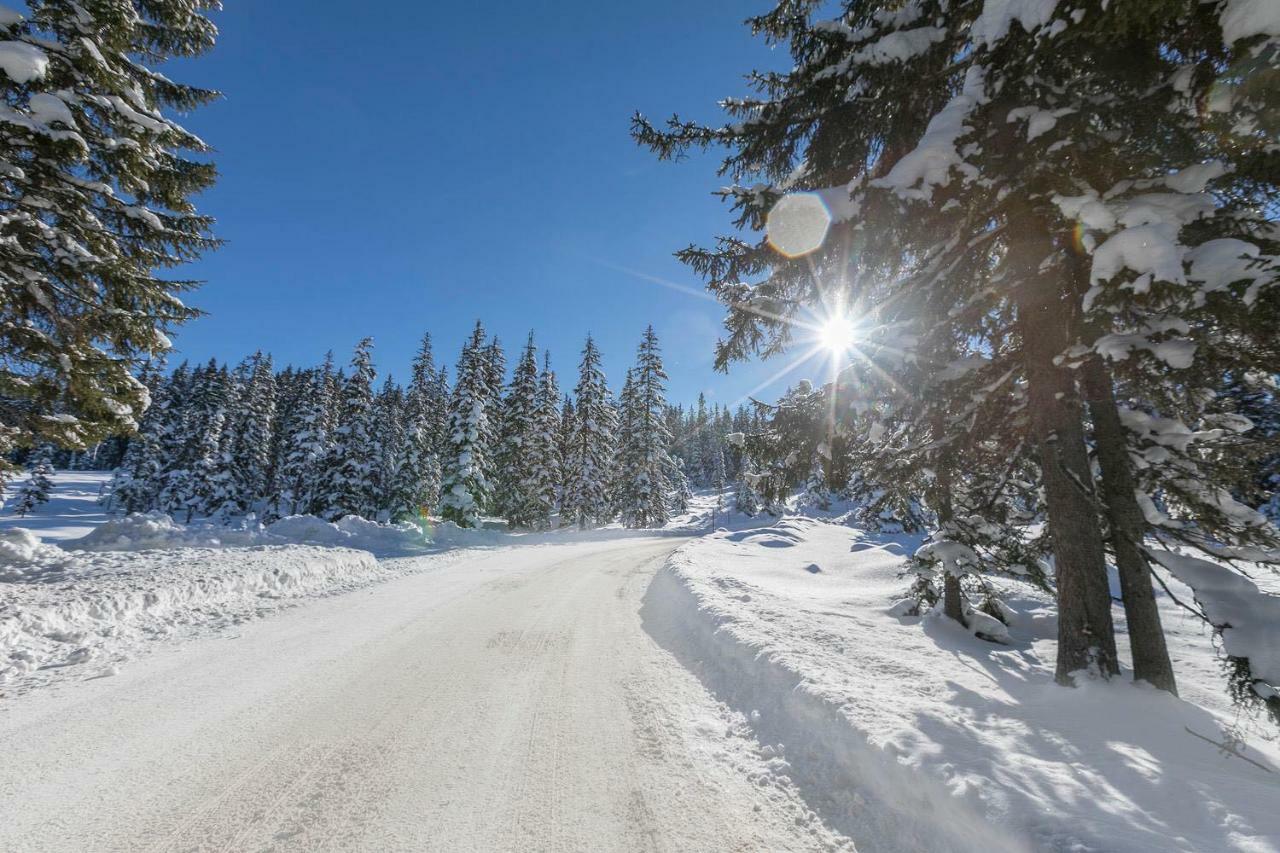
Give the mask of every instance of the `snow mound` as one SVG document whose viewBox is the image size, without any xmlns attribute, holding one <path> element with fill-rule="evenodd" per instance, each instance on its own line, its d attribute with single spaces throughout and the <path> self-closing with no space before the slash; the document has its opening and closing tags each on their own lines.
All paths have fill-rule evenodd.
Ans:
<svg viewBox="0 0 1280 853">
<path fill-rule="evenodd" d="M 311 515 L 290 516 L 265 526 L 249 521 L 231 525 L 221 525 L 207 522 L 179 523 L 163 512 L 153 511 L 107 520 L 82 538 L 64 542 L 65 548 L 89 551 L 136 551 L 190 547 L 212 548 L 263 545 L 305 544 L 353 548 L 383 555 L 412 552 L 425 546 L 427 542 L 421 530 L 412 524 L 381 524 L 350 515 L 333 524 Z"/>
<path fill-rule="evenodd" d="M 176 522 L 167 514 L 157 511 L 146 513 L 135 513 L 124 517 L 107 520 L 82 538 L 66 542 L 65 547 L 69 549 L 92 551 L 133 551 L 188 547 L 229 547 L 262 544 L 265 538 L 260 531 L 202 523 L 187 525 Z"/>
<path fill-rule="evenodd" d="M 357 516 L 347 516 L 335 523 L 327 522 L 314 516 L 303 515 L 283 518 L 267 526 L 266 533 L 282 541 L 309 544 L 331 545 L 362 549 L 378 554 L 396 553 L 415 550 L 427 544 L 422 529 L 410 523 L 384 524 L 370 521 Z"/>
<path fill-rule="evenodd" d="M 0 582 L 19 580 L 26 576 L 60 566 L 66 562 L 67 556 L 62 550 L 54 546 L 44 544 L 34 532 L 24 528 L 11 528 L 7 530 L 0 530 Z"/>
<path fill-rule="evenodd" d="M 352 589 L 391 575 L 370 553 L 348 549 L 273 545 L 247 548 L 191 548 L 122 553 L 82 551 L 65 555 L 56 572 L 30 575 L 19 582 L 0 583 L 0 684 L 18 693 L 64 676 L 110 674 L 119 662 L 133 656 L 148 639 L 185 634 L 241 622 L 303 598 Z M 163 524 L 153 518 L 154 524 L 134 523 L 132 534 L 140 528 L 156 542 L 168 533 Z M 97 666 L 90 672 L 79 666 L 92 662 Z"/>
<path fill-rule="evenodd" d="M 1001 581 L 1012 606 L 1006 646 L 984 642 L 942 615 L 912 616 L 901 606 L 904 560 L 920 543 L 917 538 L 876 536 L 835 524 L 789 518 L 749 534 L 718 532 L 679 548 L 648 590 L 642 612 L 646 630 L 701 679 L 719 699 L 749 718 L 761 743 L 776 744 L 805 800 L 830 826 L 857 840 L 860 851 L 1124 850 L 1235 851 L 1275 850 L 1280 834 L 1280 776 L 1222 754 L 1212 741 L 1229 741 L 1241 721 L 1231 703 L 1209 632 L 1159 595 L 1183 699 L 1132 683 L 1087 681 L 1075 690 L 1053 684 L 1056 618 L 1052 599 L 1017 581 Z M 1268 768 L 1280 768 L 1280 751 L 1239 728 L 1251 740 L 1244 754 Z"/>
</svg>

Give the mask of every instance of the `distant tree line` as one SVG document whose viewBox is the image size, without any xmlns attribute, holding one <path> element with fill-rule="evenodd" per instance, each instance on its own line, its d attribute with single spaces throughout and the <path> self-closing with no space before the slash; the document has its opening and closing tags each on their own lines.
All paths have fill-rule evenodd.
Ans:
<svg viewBox="0 0 1280 853">
<path fill-rule="evenodd" d="M 453 380 L 435 360 L 430 336 L 424 337 L 404 386 L 387 377 L 378 385 L 369 338 L 359 343 L 346 369 L 336 368 L 331 354 L 319 367 L 275 369 L 271 356 L 259 352 L 233 367 L 213 361 L 195 366 L 184 363 L 168 374 L 151 367 L 140 377 L 152 397 L 136 434 L 57 461 L 86 468 L 97 459 L 117 463 L 105 502 L 119 512 L 163 511 L 181 519 L 225 520 L 253 513 L 263 521 L 304 512 L 335 520 L 347 515 L 396 522 L 436 515 L 464 526 L 477 526 L 485 516 L 501 518 L 518 529 L 545 529 L 556 523 L 589 528 L 619 520 L 628 527 L 658 527 L 686 508 L 693 487 L 722 486 L 744 471 L 743 453 L 725 437 L 760 424 L 745 409 L 708 408 L 704 398 L 688 410 L 665 401 L 666 376 L 656 333 L 646 330 L 618 395 L 608 387 L 596 341 L 587 337 L 572 393 L 563 393 L 548 353 L 539 354 L 531 333 L 508 376 L 505 349 L 477 323 L 456 361 Z"/>
</svg>

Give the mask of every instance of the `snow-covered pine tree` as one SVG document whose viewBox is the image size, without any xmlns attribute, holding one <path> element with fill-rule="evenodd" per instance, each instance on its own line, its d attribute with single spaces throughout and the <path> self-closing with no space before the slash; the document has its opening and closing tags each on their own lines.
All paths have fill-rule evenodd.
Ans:
<svg viewBox="0 0 1280 853">
<path fill-rule="evenodd" d="M 177 518 L 188 518 L 196 512 L 200 503 L 201 477 L 212 471 L 219 457 L 218 450 L 223 424 L 217 424 L 217 431 L 212 430 L 214 415 L 223 409 L 229 377 L 212 358 L 207 364 L 193 369 L 187 374 L 184 364 L 173 374 L 174 397 L 179 403 L 172 411 L 171 427 L 163 434 L 161 448 L 162 467 L 157 484 L 156 508 Z"/>
<path fill-rule="evenodd" d="M 80 450 L 108 435 L 133 430 L 147 403 L 146 389 L 132 374 L 148 358 L 169 348 L 163 329 L 196 315 L 177 298 L 195 282 L 161 279 L 155 270 L 187 262 L 216 243 L 209 235 L 211 220 L 196 213 L 189 199 L 214 183 L 214 165 L 190 157 L 188 152 L 207 152 L 206 144 L 164 115 L 167 110 L 187 111 L 216 98 L 216 93 L 176 82 L 148 68 L 171 58 L 196 56 L 212 48 L 217 28 L 202 12 L 217 4 L 204 0 L 115 4 L 46 0 L 27 4 L 27 16 L 7 10 L 0 28 L 7 49 L 0 79 L 8 116 L 0 128 L 4 214 L 0 231 L 0 347 L 7 356 L 0 370 L 0 480 L 9 471 L 8 450 L 44 440 Z"/>
<path fill-rule="evenodd" d="M 537 360 L 532 331 L 515 368 L 503 404 L 498 446 L 495 453 L 496 474 L 494 509 L 514 527 L 529 528 L 537 525 L 540 513 L 537 472 L 543 462 L 536 457 L 535 439 L 538 431 L 537 415 L 539 386 Z"/>
<path fill-rule="evenodd" d="M 230 418 L 230 465 L 234 499 L 240 513 L 250 512 L 266 494 L 272 475 L 272 452 L 278 390 L 272 358 L 259 351 L 249 359 L 244 371 L 246 375 L 242 389 Z"/>
<path fill-rule="evenodd" d="M 448 370 L 443 366 L 437 371 L 437 376 L 428 406 L 427 433 L 432 450 L 437 459 L 443 459 L 444 450 L 447 445 L 450 403 L 452 396 L 452 387 L 448 377 Z"/>
<path fill-rule="evenodd" d="M 606 523 L 611 519 L 611 502 L 608 490 L 616 418 L 605 376 L 601 368 L 601 355 L 593 340 L 589 335 L 583 349 L 575 395 L 572 443 L 567 460 L 566 483 L 561 516 L 583 529 Z"/>
<path fill-rule="evenodd" d="M 503 393 L 506 382 L 506 356 L 498 338 L 495 335 L 485 348 L 483 361 L 486 393 L 484 427 L 486 431 L 486 442 L 491 451 L 483 459 L 485 479 L 495 489 L 499 478 L 497 451 L 500 446 L 503 411 Z M 484 511 L 493 510 L 491 506 L 485 505 Z M 491 501 L 496 497 L 496 493 L 489 496 Z"/>
<path fill-rule="evenodd" d="M 13 512 L 20 517 L 24 517 L 33 511 L 40 505 L 49 501 L 53 487 L 52 477 L 54 473 L 51 457 L 51 451 L 48 445 L 41 445 L 32 454 L 28 464 L 29 476 L 18 490 L 14 501 Z"/>
<path fill-rule="evenodd" d="M 670 503 L 670 511 L 677 513 L 687 513 L 693 495 L 692 486 L 686 473 L 683 459 L 675 456 L 668 456 L 669 463 L 667 477 L 671 486 Z"/>
<path fill-rule="evenodd" d="M 326 395 L 327 378 L 324 368 L 300 371 L 296 374 L 297 400 L 280 426 L 282 455 L 277 469 L 275 506 L 273 514 L 281 516 L 305 513 L 313 509 L 317 500 L 318 475 L 328 455 L 329 437 L 327 432 Z"/>
<path fill-rule="evenodd" d="M 351 364 L 351 374 L 343 384 L 341 405 L 317 495 L 317 505 L 321 516 L 330 520 L 337 520 L 347 515 L 371 515 L 375 468 L 381 456 L 376 437 L 372 430 L 371 415 L 373 408 L 373 383 L 375 376 L 372 360 L 372 339 L 366 337 L 356 347 Z"/>
<path fill-rule="evenodd" d="M 443 472 L 440 505 L 440 517 L 464 527 L 478 527 L 481 515 L 491 499 L 491 485 L 485 474 L 491 467 L 489 460 L 493 452 L 492 431 L 488 422 L 488 408 L 493 394 L 492 383 L 494 364 L 482 323 L 477 322 L 470 338 L 465 342 L 455 370 L 456 375 L 450 406 L 450 419 L 442 465 Z"/>
<path fill-rule="evenodd" d="M 572 397 L 565 392 L 560 410 L 560 429 L 558 441 L 560 472 L 560 524 L 571 523 L 565 513 L 564 502 L 568 487 L 570 466 L 574 444 L 574 440 L 577 430 L 577 419 Z"/>
<path fill-rule="evenodd" d="M 818 23 L 788 2 L 751 21 L 756 30 L 791 47 L 796 67 L 786 74 L 756 76 L 761 98 L 728 102 L 729 110 L 749 120 L 711 129 L 674 121 L 664 134 L 637 116 L 636 135 L 666 157 L 689 145 L 725 144 L 733 150 L 724 168 L 740 184 L 726 191 L 739 211 L 738 226 L 761 229 L 784 193 L 795 200 L 781 207 L 774 231 L 781 253 L 767 242 L 725 241 L 714 251 L 691 249 L 683 253 L 730 307 L 729 336 L 717 353 L 722 364 L 755 348 L 774 352 L 785 346 L 791 328 L 755 306 L 818 306 L 823 287 L 854 288 L 870 307 L 887 302 L 885 287 L 850 275 L 836 247 L 857 243 L 859 261 L 891 251 L 911 268 L 893 281 L 893 296 L 936 296 L 944 322 L 928 333 L 955 339 L 986 322 L 1012 343 L 1016 373 L 1027 387 L 1028 434 L 1039 458 L 1058 581 L 1059 615 L 1058 679 L 1067 684 L 1080 669 L 1112 674 L 1118 671 L 1099 520 L 1076 376 L 1060 357 L 1085 334 L 1071 265 L 1091 244 L 1070 245 L 1076 224 L 1143 227 L 1164 216 L 1152 201 L 1121 214 L 1088 206 L 1121 185 L 1109 179 L 1095 183 L 1094 166 L 1127 170 L 1120 193 L 1144 192 L 1171 172 L 1149 169 L 1152 136 L 1148 118 L 1161 116 L 1149 93 L 1203 87 L 1203 104 L 1219 77 L 1221 44 L 1205 45 L 1217 33 L 1219 7 L 1188 2 L 1164 4 L 1156 13 L 1127 4 L 1085 10 L 1044 8 L 1044 14 L 987 15 L 987 4 L 861 2 L 844 4 L 837 19 Z M 818 202 L 828 211 L 827 251 L 811 255 L 812 244 L 795 251 L 782 226 L 786 211 Z M 870 120 L 855 111 L 848 96 L 881 107 Z M 930 20 L 928 39 L 904 39 L 902 31 Z M 769 269 L 768 281 L 752 288 L 742 283 Z M 1172 73 L 1190 55 L 1191 75 Z M 1141 286 L 1118 292 L 1141 296 L 1151 276 Z M 1162 345 L 1168 328 L 1146 340 Z"/>
<path fill-rule="evenodd" d="M 123 456 L 101 501 L 109 511 L 139 512 L 153 508 L 163 464 L 161 453 L 161 437 L 169 427 L 169 408 L 177 403 L 172 399 L 171 381 L 162 375 L 159 365 L 149 362 L 138 378 L 147 387 L 150 403 L 139 424 L 138 431 L 128 443 Z"/>
<path fill-rule="evenodd" d="M 530 450 L 534 461 L 530 493 L 534 502 L 530 514 L 530 526 L 539 529 L 548 528 L 559 507 L 563 470 L 560 441 L 562 428 L 560 405 L 561 394 L 555 374 L 551 367 L 550 353 L 546 351 L 538 384 L 537 404 L 534 417 L 535 429 Z"/>
<path fill-rule="evenodd" d="M 404 424 L 404 448 L 396 475 L 392 481 L 393 499 L 392 519 L 397 520 L 411 520 L 426 516 L 439 500 L 441 474 L 438 453 L 439 437 L 443 432 L 447 409 L 447 398 L 441 396 L 443 373 L 435 368 L 430 335 L 425 335 L 412 366 L 411 379 L 406 394 L 403 412 Z"/>
<path fill-rule="evenodd" d="M 833 496 L 829 488 L 821 454 L 813 459 L 811 470 L 799 498 L 799 506 L 806 508 L 821 511 L 830 510 L 833 500 Z"/>
<path fill-rule="evenodd" d="M 194 492 L 187 502 L 187 521 L 195 515 L 208 516 L 221 524 L 240 512 L 240 499 L 234 474 L 234 461 L 229 449 L 233 438 L 227 434 L 227 409 L 225 405 L 217 408 L 206 423 L 193 471 L 195 483 Z"/>
<path fill-rule="evenodd" d="M 411 480 L 403 474 L 404 463 L 409 454 L 404 392 L 395 382 L 392 376 L 388 375 L 371 408 L 368 426 L 376 456 L 368 490 L 369 496 L 365 516 L 380 521 L 407 517 L 411 511 L 411 495 L 402 487 Z"/>
<path fill-rule="evenodd" d="M 636 365 L 633 371 L 634 415 L 632 447 L 622 449 L 635 463 L 631 487 L 634 499 L 629 527 L 661 527 L 669 520 L 673 464 L 668 451 L 670 437 L 664 417 L 666 407 L 665 383 L 668 378 L 663 366 L 658 340 L 653 327 L 648 326 L 638 348 Z"/>
<path fill-rule="evenodd" d="M 634 520 L 639 512 L 640 497 L 637 488 L 644 466 L 639 457 L 639 448 L 636 440 L 638 409 L 635 392 L 634 369 L 628 369 L 616 404 L 617 424 L 614 439 L 615 452 L 612 462 L 610 494 L 612 514 L 618 516 L 625 527 L 636 527 Z"/>
</svg>

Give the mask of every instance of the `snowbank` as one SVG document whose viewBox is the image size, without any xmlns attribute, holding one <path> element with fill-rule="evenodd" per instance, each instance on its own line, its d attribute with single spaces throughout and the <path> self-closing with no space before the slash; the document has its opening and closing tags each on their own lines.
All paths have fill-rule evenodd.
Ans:
<svg viewBox="0 0 1280 853">
<path fill-rule="evenodd" d="M 343 591 L 385 578 L 392 574 L 369 553 L 350 549 L 271 545 L 245 548 L 191 548 L 124 553 L 61 552 L 61 560 L 0 583 L 0 682 L 6 693 L 20 692 L 62 677 L 114 674 L 116 664 L 137 652 L 145 640 L 237 623 L 306 597 Z"/>
<path fill-rule="evenodd" d="M 1128 683 L 1088 683 L 1072 691 L 1052 683 L 1056 623 L 1051 600 L 1030 588 L 1009 587 L 1012 621 L 1006 646 L 986 643 L 940 616 L 896 617 L 888 611 L 909 582 L 898 574 L 920 540 L 904 537 L 874 537 L 850 528 L 801 518 L 785 518 L 766 528 L 710 535 L 679 549 L 648 591 L 642 613 L 648 632 L 692 669 L 720 699 L 752 719 L 761 743 L 776 744 L 810 806 L 832 826 L 855 839 L 860 850 L 1280 850 L 1280 777 L 1226 755 L 1186 730 L 1220 741 L 1234 718 L 1208 633 L 1168 610 L 1169 639 L 1183 693 L 1201 705 Z M 1252 745 L 1245 754 L 1271 768 L 1280 768 L 1280 753 L 1273 744 Z"/>
<path fill-rule="evenodd" d="M 189 524 L 178 523 L 161 511 L 108 519 L 81 538 L 64 542 L 64 548 L 91 551 L 130 551 L 190 547 L 239 547 L 257 545 L 309 544 L 354 548 L 384 555 L 407 553 L 424 548 L 428 543 L 421 529 L 409 524 L 379 524 L 352 515 L 333 523 L 308 515 L 287 517 L 265 526 L 249 522 L 221 525 L 200 521 Z"/>
</svg>

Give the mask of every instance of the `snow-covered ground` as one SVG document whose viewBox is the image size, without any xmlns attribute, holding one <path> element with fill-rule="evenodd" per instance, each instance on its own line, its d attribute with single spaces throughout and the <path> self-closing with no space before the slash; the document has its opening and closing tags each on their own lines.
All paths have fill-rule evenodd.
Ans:
<svg viewBox="0 0 1280 853">
<path fill-rule="evenodd" d="M 0 704 L 0 851 L 210 850 L 671 851 L 852 851 L 853 845 L 826 826 L 800 796 L 785 764 L 755 739 L 747 718 L 720 703 L 645 632 L 637 611 L 654 574 L 679 541 L 669 538 L 634 538 L 459 551 L 448 565 L 435 556 L 396 559 L 404 570 L 386 582 L 246 623 L 230 633 L 200 638 L 137 661 L 116 676 L 33 693 Z"/>
<path fill-rule="evenodd" d="M 47 684 L 116 675 L 124 664 L 157 644 L 215 632 L 304 600 L 351 590 L 393 577 L 398 564 L 378 561 L 374 555 L 425 550 L 426 544 L 417 531 L 349 519 L 334 525 L 311 518 L 286 519 L 267 528 L 245 524 L 230 528 L 206 524 L 181 525 L 160 514 L 124 518 L 107 516 L 97 502 L 108 473 L 63 471 L 55 473 L 52 499 L 22 519 L 9 512 L 0 515 L 0 697 L 17 695 Z"/>
<path fill-rule="evenodd" d="M 97 501 L 111 476 L 109 472 L 93 471 L 56 471 L 53 477 L 54 487 L 50 501 L 37 507 L 30 515 L 20 518 L 12 512 L 14 494 L 26 478 L 22 475 L 8 484 L 3 507 L 0 511 L 0 532 L 16 528 L 30 529 L 46 542 L 58 543 L 83 537 L 108 520 L 109 516 Z"/>
<path fill-rule="evenodd" d="M 892 615 L 909 582 L 899 574 L 917 539 L 869 534 L 821 518 L 729 516 L 705 493 L 663 531 L 596 530 L 524 534 L 437 526 L 428 530 L 299 517 L 268 525 L 183 525 L 159 515 L 109 519 L 96 504 L 104 474 L 59 472 L 53 501 L 26 519 L 0 514 L 0 750 L 0 814 L 0 849 L 135 849 L 142 840 L 161 847 L 415 849 L 735 849 L 909 851 L 1280 851 L 1280 753 L 1271 724 L 1239 715 L 1227 696 L 1220 662 L 1205 628 L 1161 597 L 1182 699 L 1126 683 L 1053 685 L 1054 607 L 1049 596 L 1010 581 L 1005 591 L 1015 614 L 1007 646 L 988 643 L 942 618 Z M 1253 765 L 1212 745 L 1241 734 Z"/>
<path fill-rule="evenodd" d="M 389 579 L 405 571 L 420 571 L 458 560 L 458 551 L 565 542 L 599 542 L 636 536 L 615 525 L 602 530 L 515 534 L 499 530 L 461 530 L 449 524 L 422 530 L 412 525 L 377 524 L 352 517 L 332 524 L 310 516 L 289 517 L 265 526 L 244 520 L 225 526 L 202 522 L 183 525 L 160 513 L 124 517 L 107 515 L 98 502 L 110 473 L 58 471 L 51 500 L 24 518 L 0 512 L 0 698 L 54 683 L 110 676 L 155 645 L 207 634 L 315 597 L 345 592 Z M 704 495 L 664 533 L 680 534 L 705 524 L 700 508 L 715 501 Z M 390 559 L 413 555 L 430 558 L 414 561 Z"/>
<path fill-rule="evenodd" d="M 776 746 L 800 792 L 827 824 L 857 840 L 859 850 L 977 850 L 1280 851 L 1280 775 L 1231 757 L 1187 731 L 1223 742 L 1226 729 L 1239 723 L 1249 739 L 1245 755 L 1280 772 L 1274 729 L 1264 720 L 1242 720 L 1231 706 L 1211 639 L 1199 624 L 1161 600 L 1183 700 L 1127 683 L 1088 683 L 1075 690 L 1053 685 L 1054 612 L 1050 599 L 1030 589 L 1010 589 L 1015 616 L 1009 645 L 988 644 L 941 617 L 894 617 L 890 611 L 909 583 L 898 574 L 917 542 L 908 537 L 875 537 L 840 525 L 792 516 L 756 529 L 717 533 L 683 546 L 647 592 L 644 615 L 650 632 L 689 667 L 718 698 L 751 718 L 758 739 Z"/>
</svg>

